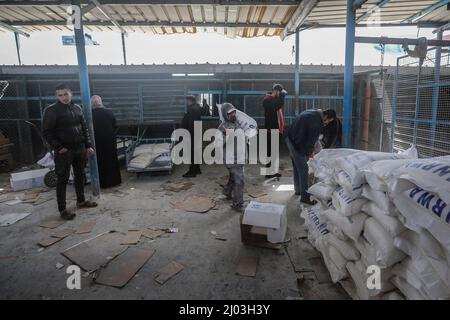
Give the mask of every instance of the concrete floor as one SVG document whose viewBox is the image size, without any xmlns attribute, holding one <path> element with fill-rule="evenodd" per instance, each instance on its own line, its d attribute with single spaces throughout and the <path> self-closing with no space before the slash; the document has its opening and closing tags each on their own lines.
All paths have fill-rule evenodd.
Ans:
<svg viewBox="0 0 450 320">
<path fill-rule="evenodd" d="M 177 181 L 186 170 L 185 166 L 176 167 L 172 175 L 159 176 L 145 175 L 137 177 L 124 172 L 122 185 L 102 193 L 98 208 L 77 211 L 77 218 L 53 230 L 38 227 L 42 221 L 58 217 L 54 190 L 44 195 L 51 196 L 52 200 L 37 206 L 22 204 L 11 206 L 0 203 L 0 212 L 5 213 L 33 212 L 30 216 L 12 226 L 0 228 L 0 299 L 243 299 L 349 299 L 339 286 L 317 280 L 326 276 L 322 270 L 295 272 L 295 265 L 307 263 L 307 258 L 320 255 L 304 240 L 305 233 L 299 213 L 298 197 L 291 191 L 274 191 L 279 184 L 292 184 L 292 174 L 290 160 L 285 156 L 281 162 L 283 178 L 273 185 L 263 186 L 264 178 L 259 175 L 259 166 L 246 166 L 246 189 L 262 188 L 272 196 L 274 202 L 288 204 L 288 236 L 292 240 L 279 250 L 243 246 L 240 239 L 239 214 L 231 210 L 227 201 L 222 198 L 219 180 L 228 173 L 223 166 L 202 166 L 203 174 L 191 180 L 195 185 L 187 191 L 171 192 L 162 190 L 160 185 L 168 180 Z M 121 289 L 95 284 L 91 276 L 82 278 L 81 290 L 70 290 L 66 288 L 67 275 L 65 269 L 72 263 L 59 253 L 82 241 L 109 230 L 116 230 L 125 234 L 130 229 L 172 225 L 179 228 L 179 233 L 168 234 L 153 241 L 143 237 L 136 247 L 156 249 L 156 253 L 127 285 Z M 190 194 L 201 194 L 216 197 L 217 207 L 204 214 L 180 211 L 170 207 L 169 201 L 178 199 Z M 37 243 L 59 229 L 79 226 L 83 221 L 98 219 L 92 233 L 79 235 L 74 234 L 40 252 Z M 260 257 L 256 276 L 252 278 L 235 275 L 240 255 L 252 255 Z M 172 260 L 182 263 L 186 268 L 163 285 L 158 284 L 153 278 L 156 272 Z M 69 206 L 75 206 L 73 186 L 68 186 Z M 117 189 L 129 194 L 123 198 L 114 196 L 111 192 Z M 215 231 L 228 241 L 215 240 L 210 231 Z M 0 176 L 0 187 L 6 183 L 9 175 L 4 174 Z M 58 262 L 66 266 L 60 270 L 56 268 Z M 302 277 L 306 279 L 299 285 L 297 280 Z M 250 199 L 246 193 L 247 204 Z M 91 192 L 87 186 L 86 193 Z"/>
</svg>

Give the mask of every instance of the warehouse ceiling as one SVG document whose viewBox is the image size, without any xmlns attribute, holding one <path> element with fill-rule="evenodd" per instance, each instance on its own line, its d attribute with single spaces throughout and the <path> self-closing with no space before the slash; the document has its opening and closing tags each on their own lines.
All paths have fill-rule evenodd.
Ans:
<svg viewBox="0 0 450 320">
<path fill-rule="evenodd" d="M 119 29 L 123 32 L 141 32 L 153 34 L 164 34 L 210 32 L 219 33 L 233 38 L 238 37 L 279 36 L 284 37 L 294 32 L 299 26 L 303 28 L 344 26 L 346 19 L 346 0 L 271 0 L 252 0 L 180 1 L 176 0 L 162 1 L 116 0 L 99 0 L 95 1 L 81 1 L 84 12 L 83 22 L 88 31 L 110 31 Z M 383 25 L 403 25 L 430 23 L 441 25 L 450 22 L 450 0 L 439 1 L 433 0 L 408 1 L 403 0 L 355 0 L 357 24 L 370 26 Z M 21 0 L 0 0 L 0 26 L 14 26 L 26 32 L 56 30 L 73 30 L 66 23 L 69 16 L 68 9 L 71 1 Z"/>
</svg>

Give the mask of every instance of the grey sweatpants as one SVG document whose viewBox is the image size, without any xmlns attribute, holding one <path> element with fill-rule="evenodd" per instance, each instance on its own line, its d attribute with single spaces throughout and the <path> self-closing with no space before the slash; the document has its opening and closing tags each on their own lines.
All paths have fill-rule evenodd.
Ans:
<svg viewBox="0 0 450 320">
<path fill-rule="evenodd" d="M 225 193 L 230 197 L 232 197 L 233 205 L 238 206 L 243 205 L 244 201 L 243 199 L 244 189 L 244 165 L 239 165 L 226 165 L 229 172 L 229 179 L 227 184 L 224 189 Z"/>
</svg>

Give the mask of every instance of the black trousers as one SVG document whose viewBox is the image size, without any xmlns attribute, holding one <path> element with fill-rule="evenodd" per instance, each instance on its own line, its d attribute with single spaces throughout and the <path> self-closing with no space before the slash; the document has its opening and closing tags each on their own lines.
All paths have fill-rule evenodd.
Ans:
<svg viewBox="0 0 450 320">
<path fill-rule="evenodd" d="M 58 208 L 59 211 L 66 209 L 66 187 L 69 180 L 70 172 L 70 168 L 73 167 L 75 189 L 78 203 L 85 201 L 84 191 L 85 177 L 84 169 L 87 161 L 86 150 L 84 147 L 79 147 L 70 149 L 62 155 L 55 152 L 55 171 L 57 175 L 57 188 L 56 188 Z"/>
<path fill-rule="evenodd" d="M 194 149 L 194 144 L 192 140 L 191 147 L 191 163 L 189 168 L 189 172 L 195 173 L 199 173 L 200 171 L 200 164 L 194 164 L 194 154 L 195 150 Z M 192 137 L 194 136 L 192 133 Z"/>
</svg>

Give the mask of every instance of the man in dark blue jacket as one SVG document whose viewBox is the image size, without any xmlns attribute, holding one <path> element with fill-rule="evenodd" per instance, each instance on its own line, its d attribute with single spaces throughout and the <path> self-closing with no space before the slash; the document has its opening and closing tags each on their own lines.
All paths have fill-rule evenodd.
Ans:
<svg viewBox="0 0 450 320">
<path fill-rule="evenodd" d="M 309 195 L 306 190 L 308 189 L 308 159 L 313 153 L 316 142 L 318 142 L 321 131 L 323 126 L 330 121 L 327 115 L 324 115 L 323 111 L 319 109 L 317 110 L 306 110 L 298 115 L 290 126 L 287 133 L 286 142 L 289 150 L 293 165 L 294 173 L 294 187 L 296 195 L 301 195 L 301 202 L 309 204 L 314 204 L 311 200 Z"/>
</svg>

